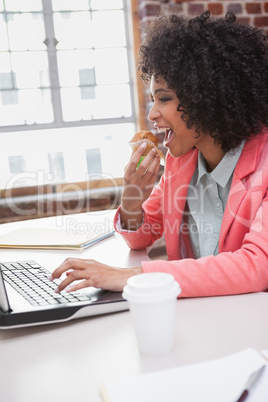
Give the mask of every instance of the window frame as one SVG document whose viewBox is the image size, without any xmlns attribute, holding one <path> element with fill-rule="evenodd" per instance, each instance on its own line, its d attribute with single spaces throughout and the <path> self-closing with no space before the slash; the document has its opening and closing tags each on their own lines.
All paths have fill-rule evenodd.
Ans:
<svg viewBox="0 0 268 402">
<path fill-rule="evenodd" d="M 103 194 L 110 197 L 110 204 L 103 208 L 103 204 L 99 203 L 99 208 L 96 203 L 90 210 L 94 210 L 116 208 L 120 203 L 120 199 L 123 186 L 123 177 L 115 178 L 115 186 L 110 186 L 108 182 L 103 179 L 88 182 L 62 183 L 54 185 L 48 185 L 28 187 L 19 187 L 11 189 L 4 189 L 0 190 L 0 223 L 4 223 L 12 221 L 40 218 L 46 216 L 58 215 L 58 210 L 57 211 L 38 213 L 38 203 L 50 203 L 56 200 L 57 196 L 63 197 L 64 194 L 68 196 L 68 185 L 80 186 L 83 197 L 101 199 Z M 140 31 L 139 27 L 140 23 L 137 0 L 123 0 L 125 16 L 126 28 L 128 31 L 127 39 L 130 85 L 132 85 L 132 89 L 131 93 L 133 105 L 133 116 L 126 118 L 120 122 L 129 123 L 135 123 L 138 131 L 147 125 L 146 101 L 145 96 L 144 86 L 138 76 L 136 67 L 138 51 L 140 44 Z M 64 126 L 58 125 L 61 119 L 57 119 L 57 124 L 55 114 L 55 122 L 43 125 L 39 124 L 35 124 L 27 126 L 21 125 L 0 127 L 0 132 L 8 132 L 21 131 L 41 129 L 72 127 L 100 124 L 108 124 L 119 123 L 112 119 L 106 119 L 75 122 L 65 122 Z M 10 213 L 10 208 L 5 208 L 5 202 L 7 198 L 11 198 L 13 202 L 18 202 L 22 209 L 27 204 L 27 200 L 34 199 L 37 204 L 37 213 L 24 215 Z M 52 94 L 54 102 L 58 102 L 59 91 Z M 55 52 L 48 57 L 49 64 L 56 55 Z M 46 5 L 51 4 L 51 0 L 41 0 Z M 59 213 L 59 214 L 74 213 L 72 210 Z M 53 77 L 53 81 L 59 82 L 59 77 Z M 72 191 L 69 191 L 69 197 L 72 201 Z M 52 33 L 46 36 L 52 40 Z M 54 75 L 58 73 L 52 70 Z M 45 27 L 49 25 L 45 24 Z"/>
<path fill-rule="evenodd" d="M 137 104 L 136 100 L 137 96 L 136 91 L 135 56 L 133 56 L 132 51 L 133 47 L 131 41 L 133 37 L 132 31 L 133 27 L 130 20 L 129 10 L 134 2 L 133 1 L 129 4 L 128 0 L 122 0 L 125 25 L 125 31 L 128 65 L 130 96 L 132 111 L 132 115 L 127 117 L 95 119 L 68 121 L 64 121 L 60 91 L 61 89 L 60 85 L 59 72 L 57 58 L 57 48 L 56 50 L 57 40 L 55 37 L 55 32 L 53 18 L 53 13 L 52 0 L 41 0 L 43 9 L 37 13 L 42 13 L 44 21 L 45 36 L 44 40 L 48 60 L 50 83 L 49 89 L 51 90 L 51 100 L 54 117 L 54 121 L 50 123 L 35 123 L 31 124 L 0 126 L 0 132 L 14 132 L 34 130 L 88 126 L 124 123 L 132 123 L 137 124 Z M 16 14 L 17 12 L 7 12 Z"/>
</svg>

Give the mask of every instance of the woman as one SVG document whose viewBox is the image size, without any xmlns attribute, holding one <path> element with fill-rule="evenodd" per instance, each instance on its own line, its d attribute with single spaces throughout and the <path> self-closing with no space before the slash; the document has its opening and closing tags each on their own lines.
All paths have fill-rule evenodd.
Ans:
<svg viewBox="0 0 268 402">
<path fill-rule="evenodd" d="M 154 187 L 160 163 L 158 156 L 152 149 L 136 170 L 137 163 L 145 150 L 141 146 L 131 158 L 125 170 L 122 202 L 115 218 L 115 227 L 132 249 L 142 249 L 151 245 L 164 234 L 169 261 L 155 261 L 143 262 L 141 267 L 123 269 L 107 266 L 91 260 L 69 259 L 53 272 L 52 279 L 60 277 L 63 272 L 67 272 L 67 277 L 59 287 L 58 292 L 67 286 L 70 291 L 89 286 L 121 291 L 130 276 L 144 272 L 167 272 L 173 274 L 182 289 L 181 297 L 223 295 L 262 291 L 268 287 L 268 76 L 268 49 L 267 40 L 260 29 L 237 24 L 233 13 L 228 13 L 225 18 L 213 19 L 207 11 L 200 16 L 189 20 L 179 16 L 161 17 L 150 25 L 140 49 L 139 69 L 143 80 L 149 82 L 153 104 L 148 117 L 159 132 L 165 131 L 164 145 L 168 148 L 164 173 L 158 185 Z M 84 279 L 80 284 L 68 286 L 78 279 Z"/>
</svg>

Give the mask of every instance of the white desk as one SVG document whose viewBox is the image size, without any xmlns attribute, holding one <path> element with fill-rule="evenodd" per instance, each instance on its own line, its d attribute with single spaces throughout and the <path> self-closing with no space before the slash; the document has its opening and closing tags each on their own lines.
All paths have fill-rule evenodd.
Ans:
<svg viewBox="0 0 268 402">
<path fill-rule="evenodd" d="M 81 401 L 100 402 L 98 384 L 105 378 L 122 378 L 146 372 L 217 358 L 252 346 L 259 350 L 268 349 L 268 292 L 247 295 L 177 300 L 176 348 L 171 354 L 160 357 L 148 357 L 140 355 L 138 349 L 129 311 L 73 321 L 68 323 L 12 330 L 0 330 L 0 400 L 4 402 L 42 402 L 55 401 L 74 402 Z M 135 266 L 142 259 L 148 258 L 145 252 L 130 251 L 120 237 L 116 236 L 100 243 L 79 254 L 83 258 L 94 258 L 106 263 L 119 266 Z M 16 258 L 35 258 L 41 262 L 44 251 L 8 250 L 0 250 L 1 260 Z M 51 257 L 51 269 L 55 267 L 70 253 L 61 251 L 48 252 Z M 0 233 L 20 225 L 29 226 L 33 224 L 40 225 L 40 221 L 34 221 L 17 224 L 2 225 Z M 76 216 L 77 220 L 91 219 L 93 215 Z M 41 220 L 42 225 L 51 224 L 52 220 Z"/>
</svg>

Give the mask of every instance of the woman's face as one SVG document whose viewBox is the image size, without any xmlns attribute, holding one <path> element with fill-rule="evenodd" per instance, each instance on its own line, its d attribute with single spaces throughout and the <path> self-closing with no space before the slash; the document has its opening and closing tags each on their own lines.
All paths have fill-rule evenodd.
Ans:
<svg viewBox="0 0 268 402">
<path fill-rule="evenodd" d="M 211 137 L 204 134 L 198 136 L 194 129 L 188 129 L 185 123 L 181 118 L 182 113 L 177 110 L 179 104 L 179 100 L 174 90 L 169 89 L 166 82 L 162 76 L 155 78 L 154 75 L 151 79 L 150 89 L 153 102 L 153 105 L 149 113 L 148 117 L 150 121 L 154 122 L 154 127 L 160 132 L 165 132 L 165 137 L 163 142 L 164 146 L 168 148 L 170 153 L 174 157 L 178 157 L 188 152 L 194 147 L 201 149 L 206 146 L 207 141 L 211 142 Z"/>
</svg>

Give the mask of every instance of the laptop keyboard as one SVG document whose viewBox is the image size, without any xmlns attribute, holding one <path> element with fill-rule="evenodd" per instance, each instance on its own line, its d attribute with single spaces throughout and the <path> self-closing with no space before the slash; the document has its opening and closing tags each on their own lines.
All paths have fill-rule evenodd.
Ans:
<svg viewBox="0 0 268 402">
<path fill-rule="evenodd" d="M 21 262 L 15 262 L 1 263 L 0 266 L 5 281 L 10 285 L 32 305 L 36 306 L 57 305 L 89 301 L 89 297 L 77 291 L 70 293 L 63 291 L 58 294 L 54 292 L 60 281 L 59 279 L 52 282 L 47 278 L 51 275 L 51 272 L 47 270 L 34 261 L 25 261 Z"/>
</svg>

